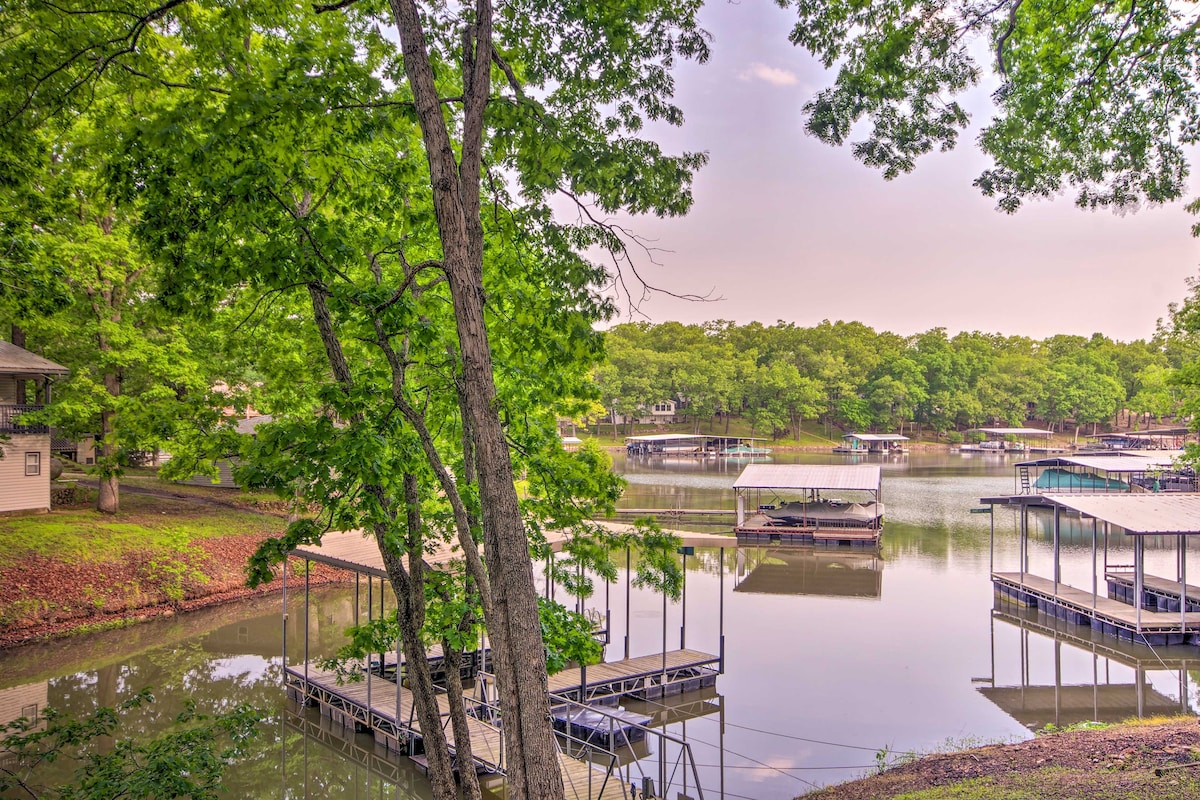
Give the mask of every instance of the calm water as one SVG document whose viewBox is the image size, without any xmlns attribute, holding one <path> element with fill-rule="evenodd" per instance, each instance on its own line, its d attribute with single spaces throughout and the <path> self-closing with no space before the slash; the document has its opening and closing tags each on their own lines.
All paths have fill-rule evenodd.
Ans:
<svg viewBox="0 0 1200 800">
<path fill-rule="evenodd" d="M 1198 688 L 1187 660 L 1200 658 L 1197 648 L 1149 650 L 1088 639 L 1089 633 L 994 611 L 989 571 L 989 516 L 968 514 L 980 497 L 1013 491 L 1012 467 L 1000 455 L 915 454 L 883 462 L 887 524 L 880 554 L 756 548 L 701 551 L 687 560 L 686 603 L 667 607 L 666 646 L 678 647 L 686 612 L 686 647 L 719 652 L 721 601 L 723 594 L 726 667 L 714 695 L 680 697 L 669 731 L 690 741 L 707 798 L 791 798 L 814 786 L 856 777 L 875 766 L 877 750 L 926 751 L 953 744 L 1025 738 L 1041 726 L 1196 708 Z M 375 753 L 369 737 L 343 738 L 323 729 L 318 716 L 288 711 L 280 687 L 281 624 L 277 597 L 0 655 L 0 720 L 48 704 L 74 713 L 108 703 L 150 685 L 160 701 L 139 715 L 136 727 L 155 731 L 170 722 L 186 696 L 211 709 L 247 701 L 272 713 L 255 754 L 228 773 L 233 795 L 248 798 L 427 798 L 419 773 Z M 619 456 L 617 466 L 629 479 L 627 507 L 733 507 L 731 484 L 740 467 L 701 463 L 626 462 Z M 607 594 L 614 628 L 608 657 L 622 657 L 627 632 L 632 656 L 656 652 L 664 645 L 662 598 L 632 589 L 627 631 L 624 579 Z M 315 592 L 308 623 L 314 651 L 331 651 L 354 614 L 354 591 L 343 587 Z M 1063 580 L 1090 588 L 1091 532 L 1066 522 Z M 1006 511 L 996 515 L 996 568 L 1017 568 L 1016 518 Z M 1049 518 L 1037 518 L 1031 571 L 1050 574 Z M 1148 570 L 1175 575 L 1173 542 L 1148 545 Z M 289 659 L 301 658 L 303 603 L 290 603 Z M 782 456 L 775 462 L 846 463 L 844 456 Z M 1114 536 L 1109 561 L 1130 562 L 1128 543 Z M 654 746 L 642 754 L 647 774 L 656 775 Z M 629 709 L 653 715 L 659 705 L 631 703 Z M 588 606 L 605 608 L 603 589 Z"/>
</svg>

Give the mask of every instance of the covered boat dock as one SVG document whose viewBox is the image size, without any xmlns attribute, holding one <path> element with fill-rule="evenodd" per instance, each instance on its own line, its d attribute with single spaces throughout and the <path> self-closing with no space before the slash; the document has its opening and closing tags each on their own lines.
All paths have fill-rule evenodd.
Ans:
<svg viewBox="0 0 1200 800">
<path fill-rule="evenodd" d="M 854 454 L 887 455 L 901 454 L 907 452 L 907 447 L 904 443 L 909 441 L 909 437 L 897 434 L 848 433 L 842 437 L 844 443 L 833 448 L 833 453 Z"/>
<path fill-rule="evenodd" d="M 760 444 L 766 440 L 759 437 L 746 437 L 703 434 L 661 433 L 625 437 L 626 455 L 633 456 L 699 458 L 722 458 L 743 459 L 766 458 L 772 451 Z"/>
<path fill-rule="evenodd" d="M 959 447 L 960 452 L 1007 453 L 1012 452 L 1065 452 L 1064 448 L 1050 446 L 1049 442 L 1053 432 L 1043 429 L 1020 427 L 986 427 L 972 430 L 986 435 L 985 441 L 973 444 L 964 444 Z M 1037 443 L 1029 443 L 1031 438 Z"/>
<path fill-rule="evenodd" d="M 733 484 L 737 501 L 735 530 L 740 544 L 760 543 L 877 546 L 882 532 L 881 470 L 878 464 L 838 465 L 752 465 L 745 468 Z"/>
<path fill-rule="evenodd" d="M 995 592 L 1002 601 L 1039 611 L 1078 626 L 1085 626 L 1119 639 L 1156 646 L 1200 642 L 1200 589 L 1187 583 L 1187 538 L 1200 535 L 1200 495 L 1135 493 L 1078 495 L 1060 494 L 1022 495 L 981 499 L 993 509 L 991 572 Z M 1061 516 L 1065 511 L 1091 521 L 1091 586 L 1084 588 L 1072 587 L 1061 580 Z M 1029 572 L 1029 508 L 1035 504 L 1053 508 L 1053 566 L 1049 578 Z M 994 509 L 996 505 L 1017 507 L 1020 523 L 1020 543 L 1017 570 L 999 571 L 995 568 Z M 1176 576 L 1170 577 L 1145 574 L 1145 540 L 1146 536 L 1173 537 L 1176 545 Z M 1109 564 L 1109 535 L 1117 527 L 1133 540 L 1133 564 Z M 1101 539 L 1103 543 L 1103 561 L 1098 563 Z"/>
<path fill-rule="evenodd" d="M 1139 451 L 1135 452 L 1110 452 L 1105 454 L 1056 456 L 1021 462 L 1016 465 L 1014 492 L 1022 494 L 1039 494 L 1044 492 L 1086 494 L 1107 493 L 1196 491 L 1196 479 L 1194 473 L 1177 470 L 1173 465 L 1173 456 L 1166 452 Z"/>
</svg>

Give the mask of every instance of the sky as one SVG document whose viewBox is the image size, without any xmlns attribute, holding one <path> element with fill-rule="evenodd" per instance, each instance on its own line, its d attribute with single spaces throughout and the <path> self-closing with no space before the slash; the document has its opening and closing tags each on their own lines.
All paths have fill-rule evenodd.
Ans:
<svg viewBox="0 0 1200 800">
<path fill-rule="evenodd" d="M 710 159 L 694 183 L 695 204 L 686 218 L 635 218 L 627 224 L 656 249 L 652 261 L 643 255 L 638 266 L 649 282 L 680 294 L 712 294 L 712 302 L 687 302 L 658 293 L 632 311 L 623 303 L 621 319 L 694 323 L 715 319 L 772 324 L 781 320 L 808 327 L 824 320 L 856 320 L 903 336 L 942 326 L 950 332 L 976 330 L 1042 338 L 1059 333 L 1089 336 L 1097 331 L 1120 341 L 1151 337 L 1158 319 L 1187 294 L 1186 279 L 1200 272 L 1200 242 L 1189 234 L 1195 219 L 1183 209 L 1185 201 L 1124 215 L 1077 210 L 1070 195 L 1026 204 L 1015 216 L 1000 212 L 971 183 L 989 163 L 974 146 L 978 125 L 990 118 L 987 83 L 965 98 L 975 128 L 962 134 L 954 152 L 924 155 L 914 172 L 891 181 L 853 159 L 849 149 L 826 146 L 803 132 L 802 105 L 835 77 L 786 38 L 795 16 L 766 0 L 708 0 L 700 18 L 713 37 L 711 57 L 705 65 L 687 63 L 677 70 L 677 101 L 686 115 L 683 128 L 656 127 L 649 132 L 668 150 L 706 151 Z"/>
</svg>

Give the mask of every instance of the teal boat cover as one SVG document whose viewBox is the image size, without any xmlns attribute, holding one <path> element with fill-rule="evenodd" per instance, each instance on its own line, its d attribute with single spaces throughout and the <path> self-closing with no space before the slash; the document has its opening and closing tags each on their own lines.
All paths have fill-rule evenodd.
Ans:
<svg viewBox="0 0 1200 800">
<path fill-rule="evenodd" d="M 1082 491 L 1130 491 L 1129 483 L 1113 478 L 1105 478 L 1093 473 L 1080 473 L 1058 468 L 1050 468 L 1041 473 L 1034 485 L 1036 489 L 1051 490 Z"/>
</svg>

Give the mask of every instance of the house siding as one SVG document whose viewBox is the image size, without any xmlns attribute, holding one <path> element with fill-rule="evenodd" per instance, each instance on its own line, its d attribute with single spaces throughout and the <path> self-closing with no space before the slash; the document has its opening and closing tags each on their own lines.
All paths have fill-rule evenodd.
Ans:
<svg viewBox="0 0 1200 800">
<path fill-rule="evenodd" d="M 48 511 L 50 507 L 50 438 L 48 434 L 12 434 L 7 442 L 0 445 L 4 457 L 0 459 L 0 513 L 19 511 Z M 25 476 L 26 454 L 30 452 L 40 452 L 40 476 Z"/>
</svg>

